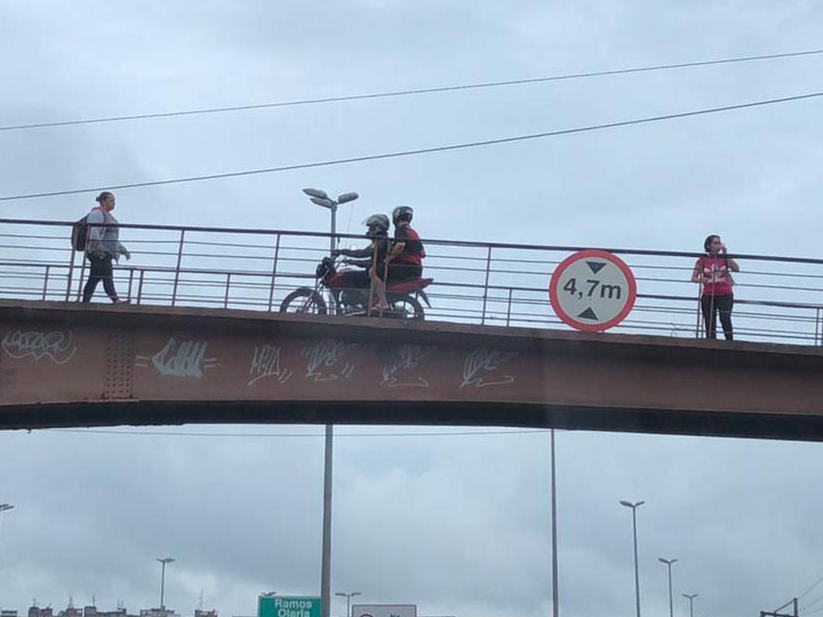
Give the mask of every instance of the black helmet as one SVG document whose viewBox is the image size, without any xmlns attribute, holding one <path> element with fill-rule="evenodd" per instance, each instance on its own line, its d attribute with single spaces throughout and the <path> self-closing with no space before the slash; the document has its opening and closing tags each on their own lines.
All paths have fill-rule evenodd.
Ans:
<svg viewBox="0 0 823 617">
<path fill-rule="evenodd" d="M 367 238 L 387 234 L 390 226 L 389 220 L 387 216 L 383 214 L 373 214 L 367 218 L 364 222 L 368 229 L 366 233 Z"/>
<path fill-rule="evenodd" d="M 394 208 L 392 212 L 392 221 L 396 224 L 398 220 L 406 220 L 411 223 L 413 216 L 413 209 L 408 206 L 399 206 Z"/>
</svg>

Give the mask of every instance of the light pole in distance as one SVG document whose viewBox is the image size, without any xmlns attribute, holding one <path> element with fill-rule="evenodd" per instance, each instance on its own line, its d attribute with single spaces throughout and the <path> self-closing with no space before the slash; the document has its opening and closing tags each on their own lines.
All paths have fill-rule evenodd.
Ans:
<svg viewBox="0 0 823 617">
<path fill-rule="evenodd" d="M 633 503 L 622 499 L 619 504 L 632 509 L 633 531 L 634 560 L 635 574 L 636 608 L 636 616 L 640 617 L 641 613 L 640 606 L 639 571 L 638 562 L 637 539 L 636 509 L 645 503 L 645 501 L 640 501 Z"/>
<path fill-rule="evenodd" d="M 331 530 L 332 482 L 333 428 L 333 424 L 326 424 L 325 437 L 324 472 L 323 515 L 322 549 L 321 568 L 321 617 L 330 617 L 330 564 Z M 302 191 L 310 197 L 311 202 L 331 210 L 331 224 L 330 251 L 334 251 L 335 245 L 336 223 L 336 212 L 339 204 L 356 200 L 360 196 L 354 192 L 341 194 L 336 201 L 331 199 L 324 190 L 313 188 L 307 188 Z"/>
<path fill-rule="evenodd" d="M 335 595 L 337 596 L 346 597 L 347 603 L 347 610 L 346 617 L 351 617 L 351 598 L 356 596 L 361 595 L 362 592 L 353 591 L 351 592 L 336 592 Z"/>
<path fill-rule="evenodd" d="M 156 562 L 157 561 L 161 563 L 161 585 L 160 606 L 161 610 L 165 611 L 164 600 L 164 592 L 165 570 L 167 564 L 175 561 L 175 559 L 170 557 L 166 557 L 164 558 L 156 558 Z"/>
<path fill-rule="evenodd" d="M 673 617 L 673 610 L 672 587 L 672 570 L 671 568 L 672 564 L 678 561 L 677 559 L 666 559 L 661 557 L 657 559 L 663 564 L 667 565 L 668 569 L 669 596 L 670 612 L 670 617 Z"/>
<path fill-rule="evenodd" d="M 0 505 L 0 524 L 2 521 L 2 513 L 9 510 L 13 509 L 15 506 L 11 504 L 5 503 L 1 504 Z"/>
<path fill-rule="evenodd" d="M 330 251 L 335 249 L 336 219 L 337 208 L 341 204 L 353 201 L 359 198 L 359 194 L 355 192 L 350 192 L 339 195 L 336 201 L 331 199 L 325 191 L 321 189 L 311 188 L 306 188 L 302 190 L 310 199 L 314 203 L 322 207 L 329 209 L 331 214 L 330 241 Z"/>
<path fill-rule="evenodd" d="M 686 593 L 682 594 L 681 595 L 689 600 L 690 613 L 690 617 L 693 617 L 693 599 L 697 597 L 698 597 L 699 594 L 684 594 Z"/>
</svg>

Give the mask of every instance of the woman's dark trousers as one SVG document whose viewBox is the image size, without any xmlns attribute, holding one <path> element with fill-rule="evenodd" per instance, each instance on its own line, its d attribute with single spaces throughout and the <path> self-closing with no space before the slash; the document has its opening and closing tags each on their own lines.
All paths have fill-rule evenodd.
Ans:
<svg viewBox="0 0 823 617">
<path fill-rule="evenodd" d="M 113 279 L 112 255 L 107 253 L 102 258 L 89 253 L 87 256 L 90 262 L 90 275 L 84 288 L 83 297 L 83 303 L 89 303 L 98 284 L 102 280 L 105 291 L 112 301 L 116 301 L 118 298 Z"/>
<path fill-rule="evenodd" d="M 733 333 L 731 315 L 733 304 L 733 295 L 729 294 L 727 295 L 703 295 L 701 299 L 701 306 L 705 324 L 707 338 L 712 339 L 717 339 L 716 328 L 717 314 L 719 313 L 721 323 L 724 335 L 726 340 L 733 340 Z"/>
</svg>

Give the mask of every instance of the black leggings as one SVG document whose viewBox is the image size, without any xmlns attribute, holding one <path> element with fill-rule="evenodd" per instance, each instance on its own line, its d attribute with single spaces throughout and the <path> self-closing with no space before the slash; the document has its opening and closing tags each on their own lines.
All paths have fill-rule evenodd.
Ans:
<svg viewBox="0 0 823 617">
<path fill-rule="evenodd" d="M 733 304 L 733 294 L 719 295 L 704 295 L 701 298 L 701 306 L 706 328 L 706 336 L 710 339 L 717 339 L 716 328 L 717 314 L 719 313 L 721 323 L 724 335 L 726 340 L 733 340 L 733 333 L 731 315 Z"/>
<path fill-rule="evenodd" d="M 90 274 L 83 292 L 83 303 L 89 303 L 98 284 L 102 280 L 105 291 L 112 301 L 116 301 L 118 298 L 113 279 L 112 255 L 107 253 L 101 258 L 89 253 L 86 255 L 90 262 Z"/>
</svg>

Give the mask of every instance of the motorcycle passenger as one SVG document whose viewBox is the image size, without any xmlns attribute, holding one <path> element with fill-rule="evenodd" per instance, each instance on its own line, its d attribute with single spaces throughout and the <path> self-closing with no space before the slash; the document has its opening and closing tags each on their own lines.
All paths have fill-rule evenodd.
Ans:
<svg viewBox="0 0 823 617">
<path fill-rule="evenodd" d="M 376 270 L 382 271 L 388 250 L 388 241 L 389 219 L 385 214 L 372 214 L 364 222 L 367 228 L 366 235 L 371 241 L 368 247 L 361 249 L 336 249 L 331 252 L 333 257 L 340 255 L 360 259 L 356 261 L 349 261 L 349 264 L 365 268 L 363 271 L 352 271 L 347 273 L 346 287 L 359 288 L 368 288 Z M 385 301 L 385 292 L 383 292 L 382 302 L 383 308 L 387 308 Z M 378 290 L 378 298 L 380 298 L 380 291 Z"/>
<path fill-rule="evenodd" d="M 413 209 L 408 206 L 400 206 L 393 209 L 392 218 L 395 226 L 394 243 L 388 257 L 388 272 L 387 276 L 389 284 L 418 278 L 422 277 L 422 260 L 425 256 L 425 250 L 418 234 L 410 225 L 413 218 Z"/>
</svg>

